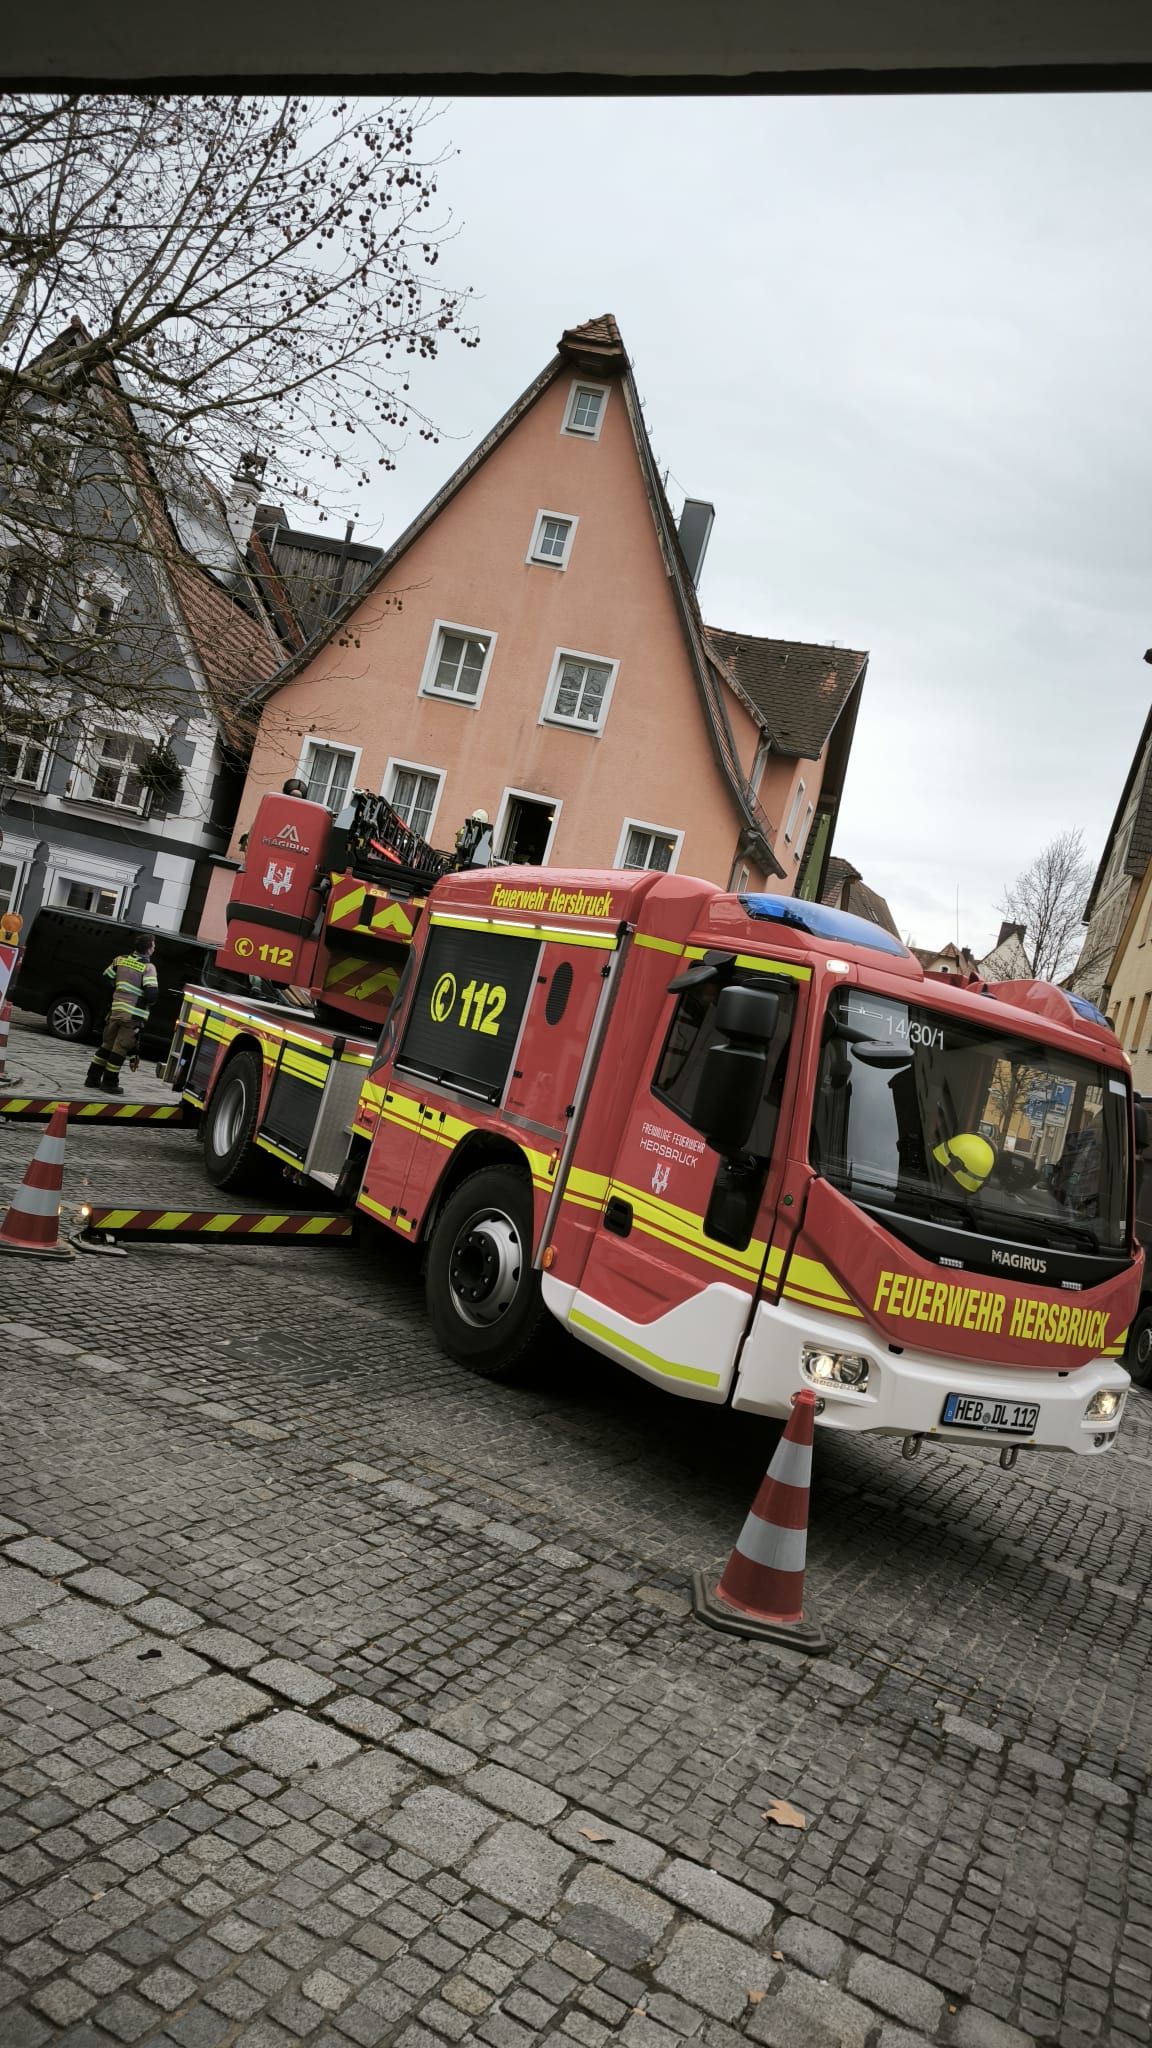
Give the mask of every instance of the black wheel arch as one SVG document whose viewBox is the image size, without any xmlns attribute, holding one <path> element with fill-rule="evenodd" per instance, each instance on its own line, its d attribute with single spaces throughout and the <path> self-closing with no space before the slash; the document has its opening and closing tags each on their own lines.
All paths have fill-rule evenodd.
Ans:
<svg viewBox="0 0 1152 2048">
<path fill-rule="evenodd" d="M 417 1242 L 421 1247 L 425 1266 L 429 1246 L 440 1214 L 448 1200 L 462 1183 L 484 1168 L 501 1166 L 508 1168 L 522 1177 L 529 1191 L 534 1193 L 531 1168 L 523 1149 L 504 1135 L 477 1130 L 455 1148 L 435 1189 L 421 1220 Z"/>
</svg>

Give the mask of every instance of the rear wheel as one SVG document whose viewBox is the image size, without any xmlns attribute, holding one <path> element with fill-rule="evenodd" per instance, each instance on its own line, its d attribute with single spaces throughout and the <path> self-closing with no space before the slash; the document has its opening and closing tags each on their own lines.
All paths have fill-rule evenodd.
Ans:
<svg viewBox="0 0 1152 2048">
<path fill-rule="evenodd" d="M 245 1189 L 253 1186 L 265 1171 L 266 1159 L 253 1142 L 260 1104 L 261 1066 L 256 1054 L 244 1049 L 227 1063 L 214 1091 L 201 1124 L 201 1141 L 206 1173 L 216 1186 L 226 1189 Z"/>
<path fill-rule="evenodd" d="M 1143 1387 L 1152 1387 L 1152 1307 L 1145 1307 L 1131 1324 L 1124 1362 L 1134 1384 Z"/>
<path fill-rule="evenodd" d="M 503 1166 L 483 1168 L 461 1183 L 445 1203 L 433 1230 L 426 1273 L 426 1296 L 430 1322 L 439 1343 L 450 1356 L 469 1369 L 492 1379 L 509 1379 L 528 1370 L 528 1354 L 545 1315 L 538 1274 L 532 1269 L 533 1203 L 531 1186 L 524 1176 Z"/>
<path fill-rule="evenodd" d="M 91 1004 L 81 996 L 65 992 L 54 997 L 48 1006 L 46 1020 L 49 1033 L 58 1039 L 68 1042 L 83 1042 L 93 1035 L 94 1015 Z"/>
</svg>

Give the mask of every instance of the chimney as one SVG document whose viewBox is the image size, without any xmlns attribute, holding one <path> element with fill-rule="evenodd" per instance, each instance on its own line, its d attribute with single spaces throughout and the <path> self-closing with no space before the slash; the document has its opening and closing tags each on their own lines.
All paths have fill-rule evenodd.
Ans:
<svg viewBox="0 0 1152 2048">
<path fill-rule="evenodd" d="M 267 460 L 252 452 L 241 456 L 235 475 L 226 513 L 228 525 L 241 556 L 245 555 L 251 536 Z"/>
<path fill-rule="evenodd" d="M 685 500 L 678 527 L 678 539 L 694 584 L 698 587 L 714 518 L 714 506 L 707 502 L 689 498 Z"/>
</svg>

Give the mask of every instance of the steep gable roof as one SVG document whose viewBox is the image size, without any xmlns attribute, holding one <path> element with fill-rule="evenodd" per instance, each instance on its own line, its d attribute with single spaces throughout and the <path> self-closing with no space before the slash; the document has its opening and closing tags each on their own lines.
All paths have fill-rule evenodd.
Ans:
<svg viewBox="0 0 1152 2048">
<path fill-rule="evenodd" d="M 563 331 L 554 356 L 356 587 L 336 606 L 324 629 L 249 695 L 249 703 L 258 709 L 272 693 L 298 676 L 324 643 L 338 634 L 363 602 L 563 372 L 572 370 L 618 378 L 659 542 L 693 671 L 709 744 L 743 829 L 743 845 L 770 876 L 784 877 L 772 848 L 773 829 L 741 764 L 724 701 L 725 688 L 731 689 L 767 730 L 778 752 L 804 752 L 786 737 L 781 740 L 738 673 L 734 653 L 717 650 L 703 620 L 694 583 L 679 543 L 676 527 L 645 424 L 631 366 L 615 317 L 605 314 Z M 781 733 L 823 734 L 812 751 L 818 755 L 841 710 L 862 678 L 868 657 L 843 650 L 799 649 L 816 658 L 806 686 L 796 669 L 791 687 L 802 691 L 805 705 L 787 718 L 784 707 L 790 691 L 781 685 L 772 700 Z M 798 651 L 793 643 L 758 641 L 752 636 L 721 636 L 745 646 L 777 649 L 777 668 L 785 668 L 784 653 Z M 836 684 L 827 683 L 830 655 Z"/>
<path fill-rule="evenodd" d="M 847 700 L 864 675 L 869 657 L 860 651 L 770 638 L 709 627 L 706 632 L 710 648 L 763 720 L 778 753 L 803 758 L 818 758 Z"/>
</svg>

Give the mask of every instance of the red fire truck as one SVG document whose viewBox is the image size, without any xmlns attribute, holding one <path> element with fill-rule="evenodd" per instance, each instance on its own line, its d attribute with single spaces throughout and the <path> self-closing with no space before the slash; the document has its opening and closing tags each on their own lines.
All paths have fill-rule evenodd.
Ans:
<svg viewBox="0 0 1152 2048">
<path fill-rule="evenodd" d="M 548 1315 L 587 1345 L 670 1392 L 781 1418 L 799 1387 L 813 1387 L 823 1427 L 899 1435 L 912 1456 L 923 1441 L 995 1445 L 1007 1465 L 1022 1446 L 1099 1455 L 1114 1443 L 1129 1382 L 1121 1360 L 1144 1263 L 1133 1233 L 1131 1084 L 1128 1063 L 1105 1019 L 1089 1004 L 1045 982 L 980 985 L 932 975 L 885 929 L 817 904 L 766 894 L 733 894 L 678 874 L 452 866 L 400 833 L 378 798 L 359 798 L 344 821 L 301 799 L 271 798 L 261 805 L 234 893 L 220 965 L 310 992 L 312 1010 L 190 988 L 166 1072 L 200 1119 L 206 1169 L 220 1187 L 239 1187 L 270 1160 L 423 1251 L 429 1317 L 441 1346 L 464 1366 L 496 1378 L 516 1371 Z"/>
</svg>

